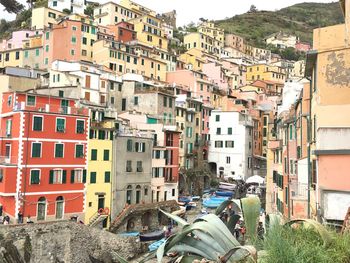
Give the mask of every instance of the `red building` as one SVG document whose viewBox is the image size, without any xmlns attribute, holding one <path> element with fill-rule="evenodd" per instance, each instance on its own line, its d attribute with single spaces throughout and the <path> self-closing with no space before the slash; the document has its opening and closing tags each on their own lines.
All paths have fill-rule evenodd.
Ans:
<svg viewBox="0 0 350 263">
<path fill-rule="evenodd" d="M 134 25 L 130 23 L 126 22 L 120 22 L 115 25 L 111 25 L 107 26 L 114 36 L 114 40 L 120 42 L 127 42 L 132 41 L 137 39 L 137 33 L 134 29 Z"/>
<path fill-rule="evenodd" d="M 75 108 L 75 100 L 57 97 L 17 92 L 5 92 L 3 96 L 3 102 L 1 107 L 0 124 L 1 139 L 0 148 L 0 203 L 3 207 L 3 212 L 11 217 L 13 223 L 19 211 L 26 217 L 30 215 L 33 221 L 66 219 L 73 215 L 80 216 L 84 211 L 84 185 L 86 177 L 87 161 L 86 157 L 88 132 L 88 109 Z"/>
<path fill-rule="evenodd" d="M 172 197 L 167 200 L 177 200 L 178 196 L 178 190 L 179 168 L 179 146 L 180 134 L 182 133 L 175 130 L 165 129 L 165 135 L 166 157 L 165 176 L 164 180 L 165 184 L 165 191 Z"/>
<path fill-rule="evenodd" d="M 295 49 L 302 52 L 306 52 L 311 50 L 311 45 L 308 43 L 302 42 L 298 42 L 295 47 Z"/>
</svg>

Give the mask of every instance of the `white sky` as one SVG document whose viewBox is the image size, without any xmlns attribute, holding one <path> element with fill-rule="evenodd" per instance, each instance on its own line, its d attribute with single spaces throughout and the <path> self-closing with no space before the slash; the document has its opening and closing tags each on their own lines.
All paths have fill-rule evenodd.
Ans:
<svg viewBox="0 0 350 263">
<path fill-rule="evenodd" d="M 216 0 L 212 1 L 208 0 L 135 0 L 135 2 L 150 8 L 159 13 L 170 11 L 175 9 L 177 12 L 177 26 L 181 26 L 190 23 L 191 21 L 198 22 L 199 18 L 212 19 L 217 20 L 222 19 L 247 12 L 253 3 L 259 10 L 274 10 L 289 6 L 297 3 L 306 2 L 323 2 L 321 3 L 336 2 L 333 0 L 315 0 L 317 1 L 309 0 Z M 8 20 L 14 19 L 14 15 L 10 15 L 2 10 L 0 6 L 0 18 L 4 18 Z M 98 2 L 102 3 L 110 1 L 108 0 L 95 0 L 95 2 Z M 20 0 L 20 2 L 25 3 L 25 0 Z M 111 1 L 119 2 L 119 0 L 113 0 Z"/>
</svg>

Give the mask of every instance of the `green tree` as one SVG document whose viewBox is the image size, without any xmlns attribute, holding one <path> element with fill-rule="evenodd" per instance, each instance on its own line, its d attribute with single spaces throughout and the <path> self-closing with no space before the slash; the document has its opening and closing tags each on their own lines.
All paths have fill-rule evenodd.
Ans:
<svg viewBox="0 0 350 263">
<path fill-rule="evenodd" d="M 23 10 L 24 8 L 24 6 L 22 4 L 15 0 L 0 0 L 0 4 L 4 6 L 6 11 L 9 13 L 13 13 L 17 14 Z"/>
</svg>

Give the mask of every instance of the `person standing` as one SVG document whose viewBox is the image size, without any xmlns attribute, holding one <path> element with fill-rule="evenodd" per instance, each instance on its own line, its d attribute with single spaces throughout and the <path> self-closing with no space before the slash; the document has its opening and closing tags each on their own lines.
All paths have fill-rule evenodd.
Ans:
<svg viewBox="0 0 350 263">
<path fill-rule="evenodd" d="M 21 210 L 19 210 L 17 217 L 18 215 L 18 224 L 23 224 L 23 215 Z"/>
</svg>

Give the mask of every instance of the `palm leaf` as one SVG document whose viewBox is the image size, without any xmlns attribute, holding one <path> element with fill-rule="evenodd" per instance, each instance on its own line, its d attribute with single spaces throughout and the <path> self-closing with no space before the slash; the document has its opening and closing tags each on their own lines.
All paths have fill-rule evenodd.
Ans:
<svg viewBox="0 0 350 263">
<path fill-rule="evenodd" d="M 245 260 L 246 263 L 249 258 L 249 261 L 254 262 L 256 262 L 257 252 L 254 246 L 237 246 L 224 255 L 225 256 L 220 257 L 220 261 L 221 263 L 232 262 L 237 262 Z"/>
<path fill-rule="evenodd" d="M 219 215 L 231 204 L 233 204 L 233 201 L 229 200 L 227 200 L 223 202 L 219 205 L 215 211 L 215 215 Z"/>
<path fill-rule="evenodd" d="M 176 222 L 181 226 L 189 225 L 189 223 L 180 217 L 166 212 L 160 209 L 159 209 L 161 212 Z"/>
<path fill-rule="evenodd" d="M 255 197 L 249 197 L 241 199 L 243 214 L 244 219 L 247 232 L 247 236 L 253 239 L 257 239 L 257 226 L 259 218 L 261 206 L 260 204 L 260 200 L 258 197 L 254 196 Z"/>
<path fill-rule="evenodd" d="M 228 229 L 229 229 L 232 234 L 233 234 L 235 227 L 241 217 L 240 215 L 234 214 L 236 215 L 232 215 L 226 225 Z"/>
<path fill-rule="evenodd" d="M 314 220 L 310 219 L 295 219 L 297 220 L 292 220 L 286 223 L 285 226 L 292 226 L 293 224 L 302 223 L 307 226 L 311 226 L 312 227 L 318 232 L 322 239 L 324 243 L 324 246 L 327 247 L 333 242 L 333 237 L 330 233 L 326 228 L 325 226 Z"/>
</svg>

